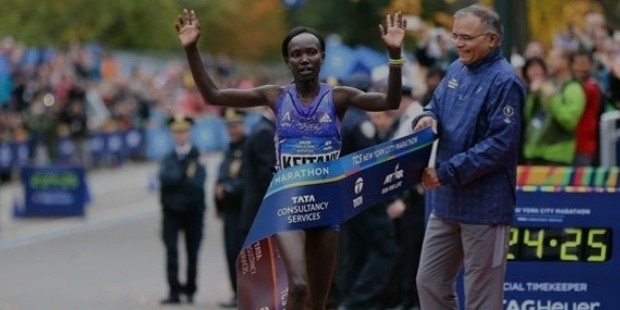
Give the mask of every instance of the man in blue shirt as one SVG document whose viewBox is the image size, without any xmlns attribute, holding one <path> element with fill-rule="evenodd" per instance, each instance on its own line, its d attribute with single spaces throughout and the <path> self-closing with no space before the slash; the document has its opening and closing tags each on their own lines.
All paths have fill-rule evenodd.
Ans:
<svg viewBox="0 0 620 310">
<path fill-rule="evenodd" d="M 473 5 L 455 12 L 452 36 L 459 58 L 448 67 L 446 75 L 435 92 L 425 113 L 413 121 L 414 131 L 431 125 L 438 134 L 439 140 L 435 164 L 424 170 L 422 184 L 426 189 L 432 211 L 427 225 L 417 281 L 421 309 L 459 309 L 454 285 L 460 268 L 464 266 L 465 308 L 470 309 L 502 309 L 503 291 L 509 228 L 514 216 L 516 169 L 522 108 L 525 96 L 525 88 L 512 66 L 501 55 L 502 28 L 499 15 L 482 5 Z"/>
</svg>

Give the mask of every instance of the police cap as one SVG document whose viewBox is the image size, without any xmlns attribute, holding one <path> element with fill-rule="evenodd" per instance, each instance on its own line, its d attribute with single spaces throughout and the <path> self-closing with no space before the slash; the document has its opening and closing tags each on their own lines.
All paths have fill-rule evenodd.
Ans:
<svg viewBox="0 0 620 310">
<path fill-rule="evenodd" d="M 168 119 L 167 123 L 171 130 L 174 131 L 180 131 L 189 130 L 192 126 L 194 124 L 194 120 L 191 118 L 185 115 L 182 114 L 178 114 Z"/>
<path fill-rule="evenodd" d="M 223 119 L 226 123 L 230 123 L 243 122 L 246 113 L 245 112 L 238 109 L 232 108 L 228 108 L 224 110 L 223 115 Z"/>
</svg>

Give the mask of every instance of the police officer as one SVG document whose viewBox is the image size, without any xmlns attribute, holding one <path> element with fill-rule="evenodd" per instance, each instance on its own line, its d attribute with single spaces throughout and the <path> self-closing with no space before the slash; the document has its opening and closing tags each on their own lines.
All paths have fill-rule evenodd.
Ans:
<svg viewBox="0 0 620 310">
<path fill-rule="evenodd" d="M 381 307 L 381 299 L 382 294 L 389 284 L 390 276 L 397 261 L 399 252 L 394 225 L 388 216 L 385 205 L 381 204 L 364 211 L 342 226 L 341 242 L 342 246 L 340 275 L 338 279 L 341 298 L 341 309 L 372 309 Z M 376 144 L 376 128 L 365 111 L 351 107 L 347 111 L 342 123 L 342 156 L 372 146 Z M 370 76 L 362 73 L 355 73 L 346 81 L 347 85 L 367 92 L 371 86 Z"/>
<path fill-rule="evenodd" d="M 237 306 L 236 300 L 236 290 L 237 286 L 236 277 L 236 259 L 241 249 L 243 241 L 239 225 L 241 214 L 241 207 L 243 196 L 243 185 L 241 175 L 244 145 L 246 140 L 244 124 L 244 117 L 245 113 L 237 109 L 229 108 L 224 111 L 223 117 L 227 125 L 228 132 L 230 139 L 230 143 L 219 169 L 219 173 L 215 186 L 214 194 L 218 217 L 224 221 L 224 240 L 226 259 L 228 266 L 228 275 L 234 294 L 230 302 L 220 303 L 220 306 L 233 308 Z"/>
<path fill-rule="evenodd" d="M 188 303 L 193 303 L 193 296 L 197 289 L 196 281 L 199 249 L 202 241 L 204 211 L 206 207 L 204 185 L 206 178 L 206 170 L 199 160 L 200 154 L 197 148 L 191 145 L 190 130 L 193 123 L 192 119 L 182 115 L 178 115 L 168 120 L 168 124 L 172 132 L 175 145 L 174 149 L 162 160 L 158 175 L 161 186 L 160 195 L 163 216 L 162 231 L 163 240 L 166 250 L 166 269 L 169 294 L 167 298 L 162 300 L 162 304 L 180 304 L 180 295 L 186 295 Z M 184 233 L 187 262 L 187 276 L 185 286 L 179 282 L 178 239 L 180 231 Z"/>
</svg>

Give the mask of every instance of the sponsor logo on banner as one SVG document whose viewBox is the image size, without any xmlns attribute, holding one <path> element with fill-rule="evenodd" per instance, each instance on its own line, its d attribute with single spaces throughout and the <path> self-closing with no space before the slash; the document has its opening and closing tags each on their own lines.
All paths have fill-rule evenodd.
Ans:
<svg viewBox="0 0 620 310">
<path fill-rule="evenodd" d="M 601 309 L 601 303 L 599 302 L 582 301 L 574 302 L 559 301 L 549 300 L 540 300 L 529 299 L 520 301 L 516 300 L 504 300 L 504 304 L 505 310 L 537 310 L 542 309 L 565 310 L 596 310 Z"/>
<path fill-rule="evenodd" d="M 359 177 L 356 181 L 355 183 L 354 190 L 355 194 L 358 195 L 362 192 L 364 183 L 363 178 Z"/>
<path fill-rule="evenodd" d="M 286 217 L 287 223 L 291 224 L 295 223 L 317 221 L 321 219 L 321 212 L 327 210 L 329 203 L 328 201 L 317 201 L 314 195 L 302 195 L 300 196 L 295 196 L 291 197 L 292 205 L 278 209 L 277 214 L 280 217 Z"/>
<path fill-rule="evenodd" d="M 404 172 L 401 168 L 400 170 L 400 165 L 398 162 L 395 167 L 393 172 L 389 173 L 385 178 L 383 184 L 384 186 L 381 191 L 382 194 L 385 194 L 396 189 L 400 188 L 402 185 L 402 180 L 404 176 Z"/>
<path fill-rule="evenodd" d="M 360 194 L 363 190 L 364 182 L 363 178 L 359 177 L 356 181 L 354 187 L 354 191 L 356 195 L 360 195 Z M 353 199 L 353 204 L 354 208 L 356 208 L 363 204 L 363 196 L 358 196 Z"/>
</svg>

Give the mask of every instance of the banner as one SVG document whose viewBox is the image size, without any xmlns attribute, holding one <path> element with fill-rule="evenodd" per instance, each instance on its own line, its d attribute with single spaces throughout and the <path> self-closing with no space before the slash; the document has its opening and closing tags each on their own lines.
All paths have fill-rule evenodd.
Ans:
<svg viewBox="0 0 620 310">
<path fill-rule="evenodd" d="M 84 215 L 84 207 L 89 199 L 89 195 L 85 179 L 85 169 L 81 167 L 36 167 L 26 166 L 21 169 L 21 177 L 24 188 L 25 201 L 24 210 L 18 215 L 25 216 L 79 216 Z"/>
<path fill-rule="evenodd" d="M 296 166 L 278 171 L 274 176 L 237 260 L 237 272 L 240 309 L 285 309 L 287 292 L 286 274 L 283 263 L 278 254 L 274 241 L 270 237 L 279 232 L 291 230 L 298 230 L 342 224 L 366 209 L 391 199 L 420 182 L 423 170 L 427 165 L 435 136 L 429 128 L 420 132 L 353 153 L 337 160 Z"/>
</svg>

